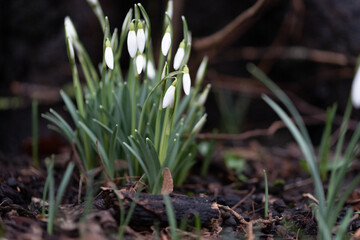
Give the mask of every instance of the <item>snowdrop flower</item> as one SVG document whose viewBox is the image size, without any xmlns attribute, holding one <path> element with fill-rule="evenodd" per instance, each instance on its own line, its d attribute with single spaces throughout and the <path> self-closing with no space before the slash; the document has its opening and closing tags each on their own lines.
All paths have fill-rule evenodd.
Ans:
<svg viewBox="0 0 360 240">
<path fill-rule="evenodd" d="M 135 61 L 136 65 L 137 73 L 140 74 L 141 74 L 142 70 L 143 70 L 144 62 L 144 58 L 142 54 L 138 54 Z"/>
<path fill-rule="evenodd" d="M 167 106 L 173 107 L 174 103 L 175 93 L 176 80 L 177 81 L 176 79 L 170 86 L 167 90 L 164 96 L 163 101 L 162 108 L 164 108 L 169 107 Z"/>
<path fill-rule="evenodd" d="M 87 0 L 88 3 L 92 5 L 97 5 L 98 4 L 98 0 Z"/>
<path fill-rule="evenodd" d="M 68 17 L 65 17 L 64 23 L 65 27 L 65 33 L 68 38 L 72 38 L 73 39 L 77 38 L 77 34 L 74 26 L 70 18 L 70 17 L 66 16 Z"/>
<path fill-rule="evenodd" d="M 149 79 L 154 79 L 156 74 L 155 71 L 155 69 L 153 63 L 149 60 L 147 64 L 147 75 Z"/>
<path fill-rule="evenodd" d="M 114 66 L 114 58 L 113 53 L 109 39 L 107 39 L 105 45 L 106 45 L 104 57 L 105 58 L 105 62 L 108 67 L 108 68 L 112 70 Z"/>
<path fill-rule="evenodd" d="M 354 78 L 352 85 L 351 96 L 352 94 L 352 101 L 354 108 L 360 108 L 360 70 L 359 67 Z"/>
<path fill-rule="evenodd" d="M 166 56 L 170 48 L 171 44 L 171 31 L 169 26 L 168 26 L 164 35 L 162 39 L 161 45 L 161 49 L 164 56 Z"/>
<path fill-rule="evenodd" d="M 129 32 L 127 38 L 127 44 L 129 55 L 133 58 L 135 57 L 137 50 L 137 39 L 135 31 L 135 27 L 133 22 L 132 21 L 129 25 Z"/>
<path fill-rule="evenodd" d="M 183 69 L 184 73 L 183 78 L 182 80 L 184 93 L 187 95 L 189 95 L 191 86 L 191 79 L 189 74 L 189 70 L 186 64 Z"/>
<path fill-rule="evenodd" d="M 175 70 L 178 70 L 181 64 L 184 57 L 185 51 L 184 49 L 185 47 L 184 39 L 180 44 L 178 49 L 176 53 L 174 58 L 174 62 L 173 66 Z"/>
<path fill-rule="evenodd" d="M 145 46 L 145 35 L 142 22 L 140 21 L 139 20 L 138 27 L 138 28 L 136 36 L 137 43 L 137 47 L 140 53 L 143 53 Z"/>
</svg>

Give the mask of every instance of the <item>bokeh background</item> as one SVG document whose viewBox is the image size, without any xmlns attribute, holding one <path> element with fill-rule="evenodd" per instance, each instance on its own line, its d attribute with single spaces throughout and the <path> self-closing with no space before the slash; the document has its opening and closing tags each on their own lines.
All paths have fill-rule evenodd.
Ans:
<svg viewBox="0 0 360 240">
<path fill-rule="evenodd" d="M 204 131 L 209 132 L 216 128 L 220 132 L 237 134 L 256 129 L 266 128 L 278 118 L 261 99 L 261 94 L 268 91 L 257 81 L 250 76 L 246 69 L 247 63 L 252 62 L 258 66 L 286 91 L 296 104 L 300 112 L 305 115 L 315 141 L 321 132 L 326 108 L 338 101 L 340 117 L 348 99 L 357 59 L 360 49 L 360 1 L 346 0 L 341 1 L 333 0 L 228 0 L 224 1 L 210 0 L 174 0 L 174 10 L 175 46 L 181 41 L 182 34 L 181 15 L 185 16 L 193 37 L 193 47 L 189 65 L 193 79 L 202 56 L 209 55 L 209 65 L 204 84 L 211 83 L 213 87 L 207 105 L 208 121 Z M 0 25 L 1 29 L 0 48 L 0 158 L 6 158 L 29 152 L 31 144 L 31 99 L 39 99 L 39 113 L 46 112 L 51 107 L 61 110 L 63 106 L 58 91 L 71 85 L 72 79 L 65 48 L 63 19 L 66 15 L 71 17 L 82 41 L 94 62 L 98 63 L 102 57 L 102 32 L 97 19 L 85 0 L 16 0 L 8 1 L 2 0 L 0 4 Z M 158 52 L 162 35 L 162 19 L 166 1 L 149 0 L 140 1 L 148 12 L 152 22 L 152 31 L 155 48 Z M 109 16 L 111 28 L 120 27 L 127 12 L 137 1 L 100 0 L 105 15 Z M 63 143 L 46 128 L 46 121 L 40 118 L 40 135 L 44 153 L 57 150 Z M 354 111 L 353 120 L 359 120 L 360 116 L 359 111 Z M 290 140 L 279 135 L 277 143 Z M 128 58 L 125 53 L 122 61 L 126 62 Z M 235 27 L 227 32 L 226 27 Z"/>
</svg>

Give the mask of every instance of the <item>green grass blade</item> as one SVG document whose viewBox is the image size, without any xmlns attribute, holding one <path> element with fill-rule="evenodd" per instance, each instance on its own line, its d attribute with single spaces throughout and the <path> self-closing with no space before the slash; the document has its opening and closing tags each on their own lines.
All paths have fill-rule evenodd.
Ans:
<svg viewBox="0 0 360 240">
<path fill-rule="evenodd" d="M 312 178 L 313 178 L 316 196 L 319 201 L 320 214 L 325 214 L 325 201 L 324 192 L 322 184 L 320 177 L 319 172 L 316 165 L 316 158 L 313 154 L 312 145 L 309 144 L 299 130 L 295 125 L 287 114 L 280 108 L 278 104 L 277 104 L 267 96 L 263 95 L 264 101 L 275 111 L 285 124 L 295 139 L 299 146 L 309 167 Z"/>
<path fill-rule="evenodd" d="M 275 96 L 284 104 L 294 118 L 295 121 L 298 126 L 300 131 L 304 137 L 305 141 L 309 144 L 311 144 L 311 140 L 309 136 L 308 132 L 302 119 L 301 116 L 297 110 L 292 102 L 284 92 L 272 81 L 259 69 L 253 64 L 249 63 L 247 66 L 248 71 L 270 89 Z"/>
<path fill-rule="evenodd" d="M 62 198 L 64 194 L 69 181 L 74 168 L 74 163 L 72 162 L 71 161 L 68 165 L 66 170 L 64 174 L 61 182 L 59 187 L 58 188 L 57 194 L 55 202 L 56 209 L 60 205 Z"/>
</svg>

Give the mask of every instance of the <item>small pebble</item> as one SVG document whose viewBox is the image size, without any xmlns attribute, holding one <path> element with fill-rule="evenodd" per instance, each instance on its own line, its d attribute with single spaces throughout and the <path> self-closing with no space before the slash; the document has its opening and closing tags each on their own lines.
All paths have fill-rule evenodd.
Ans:
<svg viewBox="0 0 360 240">
<path fill-rule="evenodd" d="M 15 178 L 11 177 L 7 179 L 7 184 L 12 187 L 15 187 L 17 184 L 17 182 Z"/>
</svg>

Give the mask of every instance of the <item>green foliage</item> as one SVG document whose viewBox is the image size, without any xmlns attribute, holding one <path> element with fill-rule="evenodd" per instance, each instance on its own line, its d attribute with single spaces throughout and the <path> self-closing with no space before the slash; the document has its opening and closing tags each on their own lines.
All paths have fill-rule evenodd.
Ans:
<svg viewBox="0 0 360 240">
<path fill-rule="evenodd" d="M 53 228 L 56 215 L 60 204 L 63 197 L 72 173 L 74 168 L 74 163 L 69 163 L 57 191 L 57 194 L 55 194 L 55 181 L 53 175 L 54 159 L 53 155 L 51 159 L 47 159 L 47 171 L 48 175 L 46 181 L 43 196 L 43 203 L 49 194 L 48 201 L 49 204 L 48 211 L 47 233 L 51 234 L 53 233 Z M 43 204 L 43 208 L 42 212 L 44 218 L 45 215 L 45 209 Z"/>
<path fill-rule="evenodd" d="M 246 168 L 247 167 L 246 162 L 243 158 L 241 158 L 236 154 L 235 153 L 230 151 L 227 151 L 223 153 L 224 162 L 227 167 L 228 168 L 234 170 L 239 180 L 245 182 L 247 181 L 247 178 L 243 173 Z"/>
<path fill-rule="evenodd" d="M 141 4 L 134 4 L 134 10 L 130 9 L 124 20 L 120 33 L 116 28 L 111 32 L 108 18 L 104 17 L 99 3 L 91 6 L 100 21 L 104 34 L 103 49 L 104 57 L 98 73 L 77 34 L 69 17 L 65 18 L 65 32 L 67 49 L 73 76 L 73 85 L 75 96 L 75 104 L 65 92 L 61 91 L 62 98 L 75 126 L 75 130 L 58 113 L 51 109 L 49 113 L 42 115 L 51 122 L 50 128 L 58 132 L 65 137 L 70 144 L 74 144 L 85 170 L 88 171 L 102 164 L 107 175 L 112 178 L 125 174 L 124 170 L 117 170 L 115 162 L 119 160 L 126 160 L 128 164 L 127 173 L 132 176 L 140 176 L 145 173 L 150 191 L 155 194 L 160 192 L 163 168 L 169 167 L 176 184 L 181 184 L 194 162 L 196 150 L 195 137 L 205 121 L 206 116 L 200 89 L 205 69 L 201 66 L 197 76 L 195 87 L 191 90 L 189 95 L 181 96 L 183 69 L 186 65 L 190 54 L 191 44 L 191 36 L 187 28 L 186 20 L 182 17 L 185 48 L 184 57 L 180 65 L 179 71 L 170 71 L 172 45 L 166 58 L 161 53 L 157 66 L 152 76 L 151 71 L 155 65 L 151 35 L 151 27 L 149 17 Z M 141 23 L 147 35 L 144 53 L 137 52 L 137 56 L 141 55 L 144 60 L 143 73 L 138 73 L 137 57 L 130 58 L 129 68 L 125 76 L 122 72 L 120 60 L 131 22 L 136 27 Z M 165 92 L 171 84 L 175 84 L 174 106 L 163 109 L 162 105 Z M 105 49 L 110 45 L 114 55 L 114 64 L 112 70 L 108 68 L 105 62 Z M 86 80 L 86 86 L 81 85 L 77 68 L 79 64 Z M 171 19 L 167 14 L 164 18 L 164 30 L 169 25 L 172 35 L 172 26 Z M 207 64 L 206 57 L 202 66 Z"/>
<path fill-rule="evenodd" d="M 336 107 L 331 108 L 328 112 L 326 124 L 318 156 L 316 156 L 314 147 L 311 141 L 303 120 L 294 105 L 281 89 L 277 86 L 254 65 L 250 64 L 247 69 L 257 78 L 265 84 L 284 105 L 286 109 L 290 112 L 290 116 L 276 103 L 266 95 L 262 96 L 266 102 L 279 116 L 286 125 L 298 144 L 303 154 L 313 181 L 315 190 L 315 195 L 318 201 L 318 205 L 315 209 L 316 217 L 319 227 L 319 239 L 331 239 L 332 233 L 335 227 L 337 218 L 345 203 L 347 198 L 360 180 L 360 176 L 355 177 L 347 187 L 345 191 L 341 193 L 341 186 L 353 159 L 359 151 L 356 147 L 360 138 L 360 123 L 354 132 L 346 148 L 344 150 L 344 142 L 351 111 L 351 101 L 348 102 L 340 130 L 340 134 L 336 145 L 335 154 L 333 161 L 334 167 L 331 168 L 328 190 L 326 196 L 321 179 L 321 174 L 324 174 L 318 169 L 325 168 L 321 165 L 328 165 L 330 153 L 329 139 L 331 130 L 330 126 L 334 118 Z M 335 235 L 335 239 L 343 239 L 345 233 L 350 221 L 352 210 L 348 210 L 346 215 L 338 229 Z M 321 171 L 327 171 L 326 169 Z"/>
</svg>

